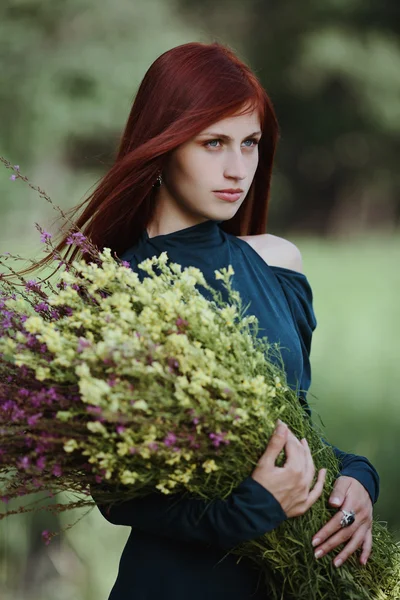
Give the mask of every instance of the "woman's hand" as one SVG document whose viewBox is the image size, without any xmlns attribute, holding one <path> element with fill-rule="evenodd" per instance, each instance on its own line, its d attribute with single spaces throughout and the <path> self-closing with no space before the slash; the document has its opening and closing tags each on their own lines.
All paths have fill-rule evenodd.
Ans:
<svg viewBox="0 0 400 600">
<path fill-rule="evenodd" d="M 315 548 L 315 557 L 319 558 L 325 555 L 339 545 L 346 542 L 346 547 L 334 558 L 334 564 L 337 568 L 346 561 L 358 548 L 362 547 L 362 552 L 359 560 L 361 564 L 365 565 L 370 555 L 372 547 L 372 526 L 373 506 L 369 495 L 364 486 L 355 479 L 347 476 L 340 476 L 335 483 L 329 502 L 333 506 L 348 511 L 354 510 L 355 514 L 355 521 L 352 525 L 342 528 L 340 524 L 343 514 L 341 510 L 319 531 L 314 535 L 312 543 Z"/>
<path fill-rule="evenodd" d="M 322 493 L 327 469 L 321 469 L 318 474 L 317 480 L 313 488 L 311 489 L 315 473 L 315 467 L 308 444 L 305 438 L 300 441 L 291 431 L 286 424 L 280 422 L 271 437 L 264 453 L 260 458 L 251 476 L 270 492 L 280 504 L 287 517 L 301 516 L 318 500 Z M 286 461 L 282 467 L 276 466 L 276 460 L 283 449 L 285 449 Z"/>
</svg>

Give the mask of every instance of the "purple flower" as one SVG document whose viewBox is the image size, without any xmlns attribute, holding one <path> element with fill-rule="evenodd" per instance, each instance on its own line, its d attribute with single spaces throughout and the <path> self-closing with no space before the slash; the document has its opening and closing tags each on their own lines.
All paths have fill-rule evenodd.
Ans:
<svg viewBox="0 0 400 600">
<path fill-rule="evenodd" d="M 42 534 L 42 539 L 47 546 L 50 542 L 52 537 L 53 537 L 51 533 L 47 530 L 43 530 L 41 536 Z"/>
<path fill-rule="evenodd" d="M 52 473 L 57 477 L 61 476 L 62 474 L 62 470 L 60 466 L 61 465 L 55 464 L 53 467 Z"/>
<path fill-rule="evenodd" d="M 189 325 L 188 321 L 179 317 L 176 319 L 176 323 L 177 327 L 185 326 L 183 327 L 185 327 Z"/>
<path fill-rule="evenodd" d="M 25 456 L 19 460 L 19 466 L 22 468 L 26 469 L 28 468 L 30 464 L 30 460 L 29 457 Z"/>
<path fill-rule="evenodd" d="M 25 285 L 25 289 L 28 291 L 32 290 L 33 291 L 41 291 L 41 287 L 40 284 L 37 283 L 36 280 L 28 280 Z"/>
<path fill-rule="evenodd" d="M 68 237 L 66 241 L 67 246 L 68 245 L 75 245 L 85 251 L 88 249 L 88 241 L 86 237 L 80 232 L 75 232 Z"/>
<path fill-rule="evenodd" d="M 230 443 L 228 439 L 227 441 L 225 438 L 226 433 L 224 431 L 222 434 L 216 433 L 218 434 L 211 433 L 210 432 L 209 437 L 214 441 L 212 442 L 215 447 L 220 447 L 218 446 L 222 443 L 228 444 Z"/>
<path fill-rule="evenodd" d="M 16 179 L 16 175 L 11 175 L 11 177 L 9 179 L 13 181 L 17 180 Z"/>
<path fill-rule="evenodd" d="M 88 405 L 86 408 L 86 411 L 91 414 L 101 414 L 102 412 L 102 411 L 101 407 L 97 406 Z"/>
<path fill-rule="evenodd" d="M 48 305 L 46 303 L 42 302 L 41 302 L 34 306 L 35 311 L 38 312 L 44 311 L 48 309 Z"/>
<path fill-rule="evenodd" d="M 120 425 L 119 424 L 116 428 L 116 432 L 119 434 L 121 434 L 127 429 L 124 426 Z"/>
<path fill-rule="evenodd" d="M 44 456 L 40 456 L 36 462 L 36 465 L 39 470 L 43 470 L 46 464 L 46 460 Z"/>
<path fill-rule="evenodd" d="M 172 372 L 176 369 L 179 368 L 179 362 L 175 358 L 169 357 L 171 358 L 168 358 L 169 371 Z"/>
<path fill-rule="evenodd" d="M 121 265 L 125 267 L 130 268 L 130 263 L 127 261 L 121 261 Z"/>
<path fill-rule="evenodd" d="M 41 241 L 42 243 L 46 243 L 48 240 L 52 238 L 52 234 L 44 230 L 43 230 L 41 234 Z"/>
<path fill-rule="evenodd" d="M 35 425 L 42 415 L 44 413 L 37 413 L 37 414 L 29 416 L 27 420 L 28 424 L 28 425 L 33 426 Z"/>
<path fill-rule="evenodd" d="M 164 439 L 164 444 L 167 446 L 171 446 L 176 443 L 177 438 L 176 437 L 173 432 L 169 432 L 167 436 Z"/>
<path fill-rule="evenodd" d="M 77 349 L 78 354 L 79 353 L 83 352 L 84 349 L 89 347 L 92 345 L 90 341 L 84 338 L 79 338 Z"/>
<path fill-rule="evenodd" d="M 154 451 L 157 451 L 158 449 L 158 444 L 155 442 L 151 442 L 148 444 L 148 448 Z"/>
</svg>

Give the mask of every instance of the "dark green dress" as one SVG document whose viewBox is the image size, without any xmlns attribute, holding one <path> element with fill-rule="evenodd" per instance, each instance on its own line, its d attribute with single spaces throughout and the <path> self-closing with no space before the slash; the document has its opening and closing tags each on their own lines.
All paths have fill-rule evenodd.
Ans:
<svg viewBox="0 0 400 600">
<path fill-rule="evenodd" d="M 248 559 L 243 559 L 237 564 L 238 557 L 226 553 L 243 541 L 256 538 L 275 528 L 287 518 L 280 505 L 271 493 L 251 478 L 247 477 L 226 500 L 205 501 L 178 496 L 166 496 L 158 493 L 111 507 L 99 504 L 99 510 L 110 523 L 132 527 L 120 560 L 118 575 L 108 600 L 266 600 L 268 596 L 259 572 Z M 234 267 L 233 287 L 239 291 L 245 305 L 251 302 L 248 313 L 258 316 L 260 336 L 268 336 L 270 342 L 280 342 L 289 385 L 298 391 L 299 400 L 306 404 L 306 394 L 311 382 L 309 358 L 312 334 L 317 324 L 312 305 L 312 291 L 305 275 L 289 269 L 268 265 L 247 242 L 223 231 L 219 226 L 222 221 L 209 220 L 169 234 L 149 238 L 145 229 L 139 241 L 122 256 L 142 278 L 148 275 L 136 267 L 142 260 L 167 251 L 171 260 L 184 266 L 195 266 L 201 269 L 209 283 L 226 295 L 220 281 L 215 279 L 214 270 L 230 264 Z M 373 502 L 377 500 L 379 489 L 379 478 L 375 469 L 365 457 L 346 453 L 334 448 L 342 463 L 341 474 L 356 478 L 365 486 Z M 206 295 L 204 288 L 198 288 Z"/>
</svg>

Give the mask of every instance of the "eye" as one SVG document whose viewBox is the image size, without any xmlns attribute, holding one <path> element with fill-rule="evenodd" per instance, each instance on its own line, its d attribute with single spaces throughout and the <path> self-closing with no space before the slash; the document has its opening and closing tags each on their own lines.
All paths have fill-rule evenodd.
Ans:
<svg viewBox="0 0 400 600">
<path fill-rule="evenodd" d="M 219 147 L 215 145 L 211 145 L 215 142 L 222 142 L 223 140 L 219 138 L 217 138 L 208 141 L 204 143 L 204 146 L 210 148 L 216 148 Z M 245 147 L 250 148 L 257 146 L 259 142 L 260 141 L 255 138 L 250 138 L 244 141 L 246 142 L 250 142 L 254 145 L 248 145 Z"/>
<path fill-rule="evenodd" d="M 250 148 L 250 147 L 254 147 L 258 145 L 259 141 L 255 138 L 250 138 L 244 141 L 247 142 L 252 142 L 253 144 L 253 146 L 246 146 Z"/>
<path fill-rule="evenodd" d="M 214 142 L 220 142 L 223 140 L 219 139 L 215 139 L 211 140 L 205 143 L 204 144 L 205 147 L 210 147 L 215 148 L 218 146 L 212 146 L 210 145 Z"/>
</svg>

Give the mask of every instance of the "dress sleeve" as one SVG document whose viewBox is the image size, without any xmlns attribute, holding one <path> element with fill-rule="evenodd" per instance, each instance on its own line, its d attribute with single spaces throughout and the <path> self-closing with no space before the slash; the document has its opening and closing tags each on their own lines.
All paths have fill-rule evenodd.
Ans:
<svg viewBox="0 0 400 600">
<path fill-rule="evenodd" d="M 96 502 L 96 490 L 92 487 L 91 494 L 104 518 L 112 524 L 129 526 L 147 532 L 165 536 L 188 542 L 198 542 L 218 546 L 227 551 L 243 542 L 254 539 L 275 528 L 288 518 L 280 504 L 270 492 L 250 476 L 237 486 L 225 500 L 219 499 L 208 501 L 179 494 L 165 495 L 161 493 L 153 493 L 144 497 L 107 505 Z"/>
<path fill-rule="evenodd" d="M 300 386 L 299 399 L 311 417 L 311 410 L 306 398 L 308 390 L 311 384 L 311 371 L 310 356 L 312 336 L 317 324 L 313 306 L 313 296 L 312 289 L 306 276 L 302 273 L 281 267 L 271 267 L 281 286 L 285 295 L 297 329 L 301 343 L 303 358 L 303 371 Z M 330 444 L 326 440 L 322 439 L 324 443 L 331 446 L 340 462 L 341 467 L 340 474 L 355 478 L 366 488 L 373 503 L 377 501 L 379 494 L 379 476 L 376 470 L 367 458 L 363 456 L 347 453 Z"/>
</svg>

